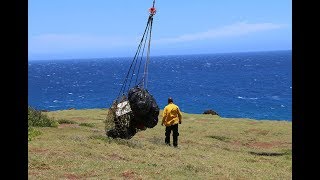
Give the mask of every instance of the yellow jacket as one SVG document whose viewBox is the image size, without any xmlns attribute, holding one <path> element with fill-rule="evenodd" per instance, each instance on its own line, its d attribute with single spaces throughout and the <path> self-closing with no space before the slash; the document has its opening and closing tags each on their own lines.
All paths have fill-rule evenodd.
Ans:
<svg viewBox="0 0 320 180">
<path fill-rule="evenodd" d="M 170 126 L 176 124 L 181 123 L 182 117 L 180 110 L 178 106 L 172 103 L 169 103 L 164 109 L 163 113 L 162 124 L 164 124 L 166 126 Z"/>
</svg>

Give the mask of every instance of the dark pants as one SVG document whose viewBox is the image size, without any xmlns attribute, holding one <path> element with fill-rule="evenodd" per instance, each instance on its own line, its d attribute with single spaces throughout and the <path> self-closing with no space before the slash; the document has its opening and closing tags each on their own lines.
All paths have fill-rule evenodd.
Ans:
<svg viewBox="0 0 320 180">
<path fill-rule="evenodd" d="M 165 143 L 169 145 L 170 145 L 170 136 L 172 130 L 173 132 L 173 146 L 178 146 L 178 135 L 179 137 L 178 129 L 178 124 L 174 124 L 176 125 L 168 126 L 166 127 L 165 132 Z"/>
</svg>

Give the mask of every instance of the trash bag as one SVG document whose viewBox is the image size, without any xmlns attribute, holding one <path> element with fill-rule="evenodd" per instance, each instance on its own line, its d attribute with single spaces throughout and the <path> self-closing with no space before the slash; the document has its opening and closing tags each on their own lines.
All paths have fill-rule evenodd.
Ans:
<svg viewBox="0 0 320 180">
<path fill-rule="evenodd" d="M 147 115 L 150 110 L 151 104 L 151 97 L 147 90 L 139 88 L 140 87 L 133 87 L 135 88 L 131 88 L 128 93 L 128 98 L 130 105 L 131 109 L 134 113 L 135 115 L 139 116 L 143 116 Z"/>
<path fill-rule="evenodd" d="M 134 115 L 136 121 L 143 124 L 148 128 L 152 128 L 157 125 L 158 122 L 159 108 L 153 96 L 147 90 L 136 86 L 136 87 L 130 89 L 128 93 L 128 100 L 130 104 L 131 109 Z"/>
</svg>

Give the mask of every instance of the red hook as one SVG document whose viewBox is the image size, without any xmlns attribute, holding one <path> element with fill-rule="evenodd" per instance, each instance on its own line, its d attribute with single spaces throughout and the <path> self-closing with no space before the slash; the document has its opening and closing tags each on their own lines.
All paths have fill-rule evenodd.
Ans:
<svg viewBox="0 0 320 180">
<path fill-rule="evenodd" d="M 156 0 L 153 1 L 153 5 L 150 9 L 149 7 L 149 13 L 152 15 L 156 14 L 156 8 L 154 7 L 155 1 Z"/>
<path fill-rule="evenodd" d="M 156 8 L 152 7 L 149 9 L 149 13 L 153 15 L 156 14 Z"/>
</svg>

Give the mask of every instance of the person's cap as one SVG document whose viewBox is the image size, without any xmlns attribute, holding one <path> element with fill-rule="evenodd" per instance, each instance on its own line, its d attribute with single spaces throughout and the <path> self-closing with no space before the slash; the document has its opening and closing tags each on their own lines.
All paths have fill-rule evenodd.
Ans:
<svg viewBox="0 0 320 180">
<path fill-rule="evenodd" d="M 168 100 L 168 102 L 173 102 L 173 101 L 172 97 L 169 97 Z"/>
</svg>

